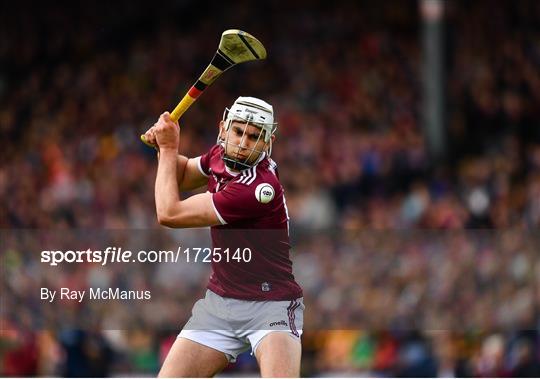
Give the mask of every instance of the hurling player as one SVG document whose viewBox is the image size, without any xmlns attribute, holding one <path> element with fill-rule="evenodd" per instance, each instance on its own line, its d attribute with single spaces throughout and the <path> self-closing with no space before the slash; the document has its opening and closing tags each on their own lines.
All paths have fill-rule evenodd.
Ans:
<svg viewBox="0 0 540 379">
<path fill-rule="evenodd" d="M 192 310 L 192 316 L 179 334 L 162 367 L 159 375 L 163 377 L 183 377 L 212 376 L 218 373 L 243 352 L 250 348 L 257 359 L 263 377 L 299 377 L 300 369 L 303 310 L 302 291 L 294 278 L 289 254 L 288 213 L 283 189 L 280 183 L 276 163 L 270 158 L 277 126 L 272 105 L 253 97 L 239 97 L 225 113 L 220 123 L 217 144 L 200 157 L 188 158 L 178 154 L 180 131 L 178 123 L 172 121 L 168 112 L 162 114 L 156 124 L 146 132 L 145 139 L 159 147 L 159 160 L 155 188 L 155 200 L 159 223 L 168 227 L 181 228 L 210 226 L 214 251 L 228 251 L 230 256 L 212 260 L 212 272 L 204 299 L 197 301 Z M 207 192 L 182 199 L 179 192 L 195 189 L 207 185 Z"/>
</svg>

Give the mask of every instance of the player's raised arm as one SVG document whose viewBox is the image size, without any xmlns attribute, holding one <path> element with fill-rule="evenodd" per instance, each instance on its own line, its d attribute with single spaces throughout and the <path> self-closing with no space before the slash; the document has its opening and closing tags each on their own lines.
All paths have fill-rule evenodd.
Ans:
<svg viewBox="0 0 540 379">
<path fill-rule="evenodd" d="M 216 225 L 220 224 L 212 204 L 212 195 L 208 193 L 199 194 L 181 201 L 178 186 L 178 175 L 184 177 L 184 170 L 189 164 L 189 160 L 184 167 L 178 166 L 178 158 L 179 130 L 178 123 L 172 121 L 169 112 L 164 112 L 155 126 L 156 141 L 160 149 L 158 169 L 155 186 L 155 196 L 157 217 L 160 224 L 171 227 L 196 227 Z"/>
<path fill-rule="evenodd" d="M 202 173 L 198 166 L 200 157 L 193 158 L 189 158 L 183 155 L 179 154 L 177 156 L 177 180 L 179 191 L 190 191 L 201 187 L 207 184 L 207 176 Z M 145 141 L 152 145 L 157 146 L 157 143 L 155 133 L 155 124 L 145 132 L 144 137 Z"/>
</svg>

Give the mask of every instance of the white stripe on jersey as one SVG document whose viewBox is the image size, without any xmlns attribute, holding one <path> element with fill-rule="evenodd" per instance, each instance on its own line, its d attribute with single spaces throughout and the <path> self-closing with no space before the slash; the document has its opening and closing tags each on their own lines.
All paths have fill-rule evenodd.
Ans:
<svg viewBox="0 0 540 379">
<path fill-rule="evenodd" d="M 257 166 L 254 166 L 253 169 L 253 177 L 250 179 L 249 180 L 246 184 L 249 185 L 256 179 L 257 173 L 256 175 Z"/>
<path fill-rule="evenodd" d="M 256 176 L 256 166 L 254 166 L 244 172 L 238 182 L 244 184 L 248 185 L 252 183 L 255 180 Z"/>
<path fill-rule="evenodd" d="M 239 180 L 237 181 L 240 183 L 245 183 L 251 176 L 251 169 L 253 168 L 249 168 L 249 169 L 244 170 L 240 176 Z"/>
<path fill-rule="evenodd" d="M 287 221 L 287 232 L 290 237 L 290 219 L 288 209 L 286 202 L 285 194 L 283 192 L 282 198 L 283 196 L 283 203 L 286 215 Z"/>
<path fill-rule="evenodd" d="M 222 225 L 226 225 L 227 223 L 223 218 L 217 209 L 214 203 L 214 198 L 213 200 L 214 195 L 212 195 L 211 199 L 213 208 L 218 219 Z"/>
<path fill-rule="evenodd" d="M 270 158 L 269 159 L 269 164 L 270 162 L 269 169 L 274 175 L 276 175 L 277 163 Z"/>
<path fill-rule="evenodd" d="M 201 156 L 199 156 L 195 158 L 192 158 L 196 160 L 198 169 L 199 169 L 200 173 L 206 177 L 210 176 L 203 170 L 201 163 Z"/>
</svg>

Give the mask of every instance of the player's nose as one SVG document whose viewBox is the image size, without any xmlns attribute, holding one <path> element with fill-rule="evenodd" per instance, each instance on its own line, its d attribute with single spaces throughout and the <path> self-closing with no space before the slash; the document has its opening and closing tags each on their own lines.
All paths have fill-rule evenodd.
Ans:
<svg viewBox="0 0 540 379">
<path fill-rule="evenodd" d="M 249 147 L 247 138 L 244 135 L 240 140 L 240 141 L 239 145 L 241 149 L 247 149 Z"/>
</svg>

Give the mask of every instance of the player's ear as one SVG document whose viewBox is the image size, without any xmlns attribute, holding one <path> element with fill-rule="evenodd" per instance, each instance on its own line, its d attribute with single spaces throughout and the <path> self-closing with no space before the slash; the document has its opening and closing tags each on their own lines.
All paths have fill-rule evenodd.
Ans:
<svg viewBox="0 0 540 379">
<path fill-rule="evenodd" d="M 269 152 L 274 142 L 276 137 L 275 135 L 271 135 L 271 137 L 269 143 L 266 144 L 266 151 Z"/>
</svg>

